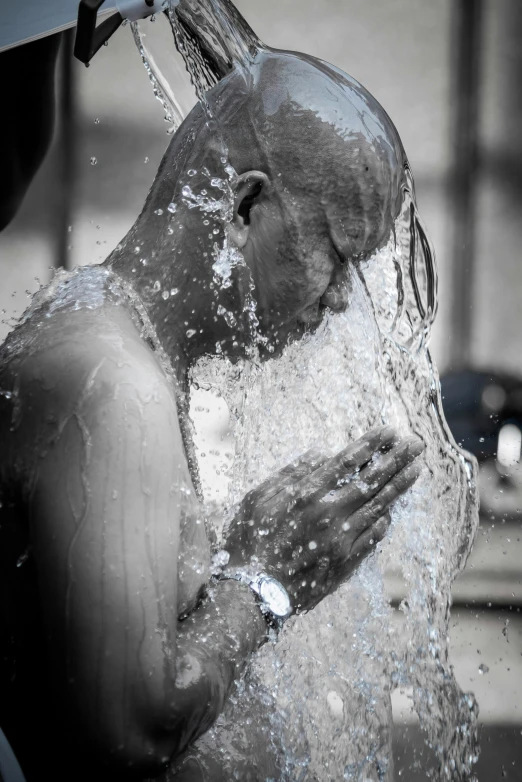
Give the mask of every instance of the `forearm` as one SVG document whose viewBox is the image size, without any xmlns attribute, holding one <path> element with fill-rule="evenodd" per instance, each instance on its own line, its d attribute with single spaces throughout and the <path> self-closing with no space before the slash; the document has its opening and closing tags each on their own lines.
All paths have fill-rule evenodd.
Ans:
<svg viewBox="0 0 522 782">
<path fill-rule="evenodd" d="M 177 755 L 212 725 L 221 712 L 232 683 L 240 676 L 251 654 L 261 646 L 267 635 L 266 622 L 249 587 L 234 581 L 221 581 L 210 589 L 209 597 L 188 617 L 178 624 L 176 660 L 177 671 L 176 690 L 176 713 Z"/>
</svg>

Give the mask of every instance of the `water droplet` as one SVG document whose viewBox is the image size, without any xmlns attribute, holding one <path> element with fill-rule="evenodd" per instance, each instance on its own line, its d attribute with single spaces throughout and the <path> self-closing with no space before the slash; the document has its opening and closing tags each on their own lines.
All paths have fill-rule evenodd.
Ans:
<svg viewBox="0 0 522 782">
<path fill-rule="evenodd" d="M 167 207 L 169 212 L 173 214 L 174 213 L 177 211 L 177 206 L 176 204 L 172 202 Z"/>
<path fill-rule="evenodd" d="M 149 162 L 149 157 L 145 157 L 144 162 L 145 164 Z"/>
<path fill-rule="evenodd" d="M 489 668 L 487 665 L 483 664 L 481 664 L 478 669 L 480 674 L 482 675 L 487 673 L 489 672 Z"/>
<path fill-rule="evenodd" d="M 328 692 L 326 698 L 328 707 L 332 716 L 339 718 L 343 716 L 344 708 L 344 702 L 342 698 L 336 691 L 332 690 Z"/>
<path fill-rule="evenodd" d="M 94 124 L 98 125 L 100 123 L 100 119 L 99 118 L 95 118 L 94 120 Z"/>
<path fill-rule="evenodd" d="M 167 300 L 169 297 L 169 291 L 165 290 L 164 290 L 161 295 L 163 300 Z"/>
<path fill-rule="evenodd" d="M 160 281 L 158 280 L 157 279 L 154 283 L 153 288 L 153 292 L 155 292 L 156 293 L 160 291 L 161 287 Z"/>
<path fill-rule="evenodd" d="M 170 296 L 172 296 L 176 295 L 179 291 L 180 290 L 176 288 L 172 288 L 170 291 Z"/>
<path fill-rule="evenodd" d="M 226 310 L 222 305 L 219 305 L 217 309 L 217 314 L 223 317 L 225 321 L 230 328 L 233 328 L 237 323 L 236 319 L 234 315 L 231 311 Z"/>
<path fill-rule="evenodd" d="M 188 198 L 192 196 L 192 191 L 190 187 L 191 186 L 185 185 L 182 189 L 182 193 L 183 197 Z"/>
<path fill-rule="evenodd" d="M 159 208 L 154 211 L 154 213 L 155 215 L 160 216 L 163 214 L 163 209 Z"/>
<path fill-rule="evenodd" d="M 311 550 L 315 550 L 317 547 L 317 543 L 313 540 L 309 542 L 308 547 Z"/>
<path fill-rule="evenodd" d="M 189 169 L 187 173 L 188 173 L 188 176 L 192 177 L 197 174 L 197 170 L 193 169 Z"/>
<path fill-rule="evenodd" d="M 193 337 L 196 333 L 196 331 L 192 329 L 189 329 L 188 331 L 187 329 L 186 336 L 189 338 Z"/>
<path fill-rule="evenodd" d="M 93 156 L 93 157 L 90 158 L 90 162 L 91 166 L 93 166 L 97 165 L 97 158 Z"/>
<path fill-rule="evenodd" d="M 26 550 L 18 559 L 16 563 L 16 567 L 18 568 L 20 567 L 28 560 L 29 556 L 29 550 Z"/>
<path fill-rule="evenodd" d="M 342 525 L 342 531 L 345 532 L 349 531 L 351 526 L 349 522 L 344 522 Z"/>
</svg>

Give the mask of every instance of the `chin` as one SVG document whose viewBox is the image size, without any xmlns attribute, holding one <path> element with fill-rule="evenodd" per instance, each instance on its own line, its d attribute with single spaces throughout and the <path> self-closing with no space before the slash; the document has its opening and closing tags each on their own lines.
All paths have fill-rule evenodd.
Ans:
<svg viewBox="0 0 522 782">
<path fill-rule="evenodd" d="M 291 343 L 301 339 L 307 334 L 312 333 L 317 329 L 323 320 L 325 315 L 329 308 L 321 303 L 318 302 L 295 317 L 293 321 L 283 324 L 277 329 L 271 328 L 267 336 L 265 331 L 266 341 L 261 342 L 259 346 L 259 355 L 262 360 L 279 357 L 283 352 L 286 346 Z"/>
</svg>

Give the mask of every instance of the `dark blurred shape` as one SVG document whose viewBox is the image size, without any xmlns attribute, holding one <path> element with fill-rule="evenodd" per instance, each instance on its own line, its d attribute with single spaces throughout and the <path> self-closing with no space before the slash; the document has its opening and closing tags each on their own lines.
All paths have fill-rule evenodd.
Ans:
<svg viewBox="0 0 522 782">
<path fill-rule="evenodd" d="M 478 762 L 475 768 L 476 778 L 482 782 L 500 782 L 504 779 L 514 782 L 519 782 L 522 777 L 522 743 L 520 739 L 520 725 L 481 725 L 480 730 L 481 749 Z M 426 745 L 426 737 L 419 727 L 411 725 L 394 726 L 394 756 L 396 773 L 401 782 L 425 782 L 427 778 L 425 771 L 430 751 Z"/>
<path fill-rule="evenodd" d="M 59 161 L 58 184 L 59 192 L 57 238 L 56 267 L 69 268 L 69 255 L 70 237 L 69 228 L 73 221 L 73 198 L 76 173 L 76 141 L 77 137 L 76 116 L 75 63 L 73 59 L 73 50 L 75 38 L 75 30 L 69 30 L 64 33 L 59 68 L 60 84 L 58 104 L 59 122 Z"/>
<path fill-rule="evenodd" d="M 97 12 L 105 0 L 79 0 L 78 15 L 74 48 L 74 56 L 84 64 L 88 64 L 97 51 L 106 43 L 123 22 L 121 14 L 117 12 L 104 21 L 97 25 Z M 153 1 L 145 0 L 146 5 L 153 5 Z"/>
<path fill-rule="evenodd" d="M 453 160 L 450 184 L 450 198 L 453 222 L 453 247 L 452 258 L 453 280 L 453 297 L 451 317 L 452 349 L 450 366 L 460 368 L 468 364 L 473 324 L 472 319 L 472 309 L 474 290 L 476 201 L 476 183 L 478 163 L 478 121 L 480 94 L 481 32 L 482 28 L 483 0 L 454 0 L 452 32 L 453 43 L 452 118 L 452 154 Z"/>
<path fill-rule="evenodd" d="M 0 65 L 2 76 L 2 89 L 1 93 L 2 119 L 0 126 L 0 230 L 4 229 L 16 214 L 35 175 L 43 160 L 52 140 L 55 115 L 55 68 L 62 34 L 55 34 L 4 52 L 0 54 Z"/>
<path fill-rule="evenodd" d="M 513 424 L 522 430 L 522 379 L 508 374 L 464 370 L 450 373 L 441 378 L 442 401 L 446 419 L 456 441 L 476 456 L 480 463 L 496 456 L 499 434 L 503 427 L 508 424 Z"/>
<path fill-rule="evenodd" d="M 17 760 L 2 730 L 0 728 L 0 782 L 26 782 Z"/>
</svg>

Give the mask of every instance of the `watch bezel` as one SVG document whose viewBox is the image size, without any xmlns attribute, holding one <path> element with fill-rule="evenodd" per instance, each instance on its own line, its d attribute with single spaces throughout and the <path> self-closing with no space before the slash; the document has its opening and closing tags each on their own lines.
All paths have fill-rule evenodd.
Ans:
<svg viewBox="0 0 522 782">
<path fill-rule="evenodd" d="M 286 589 L 278 580 L 273 577 L 266 574 L 263 574 L 256 579 L 257 583 L 252 585 L 259 596 L 261 603 L 269 613 L 279 620 L 285 620 L 292 614 L 292 606 L 290 598 Z M 270 586 L 275 587 L 281 596 L 286 601 L 287 609 L 283 614 L 276 610 L 275 610 L 270 600 L 263 592 L 263 587 Z"/>
</svg>

